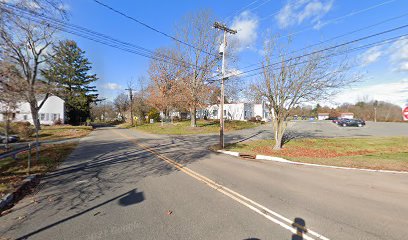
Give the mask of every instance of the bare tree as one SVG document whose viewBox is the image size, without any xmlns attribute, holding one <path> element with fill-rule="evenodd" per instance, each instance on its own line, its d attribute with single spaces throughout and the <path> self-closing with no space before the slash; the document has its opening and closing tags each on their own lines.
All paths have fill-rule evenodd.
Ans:
<svg viewBox="0 0 408 240">
<path fill-rule="evenodd" d="M 185 108 L 190 109 L 191 119 L 191 126 L 196 128 L 196 114 L 197 108 L 202 107 L 209 99 L 211 92 L 207 84 L 206 80 L 210 79 L 218 62 L 218 54 L 217 50 L 219 46 L 218 35 L 211 27 L 214 22 L 212 15 L 207 11 L 203 11 L 196 13 L 187 15 L 180 25 L 177 31 L 179 38 L 188 43 L 196 47 L 195 49 L 178 43 L 177 47 L 181 54 L 185 72 L 182 77 L 180 87 L 185 104 Z"/>
<path fill-rule="evenodd" d="M 111 101 L 104 101 L 102 100 L 101 102 L 92 104 L 90 110 L 92 120 L 96 120 L 101 122 L 105 122 L 114 120 L 117 116 L 114 105 Z"/>
<path fill-rule="evenodd" d="M 62 3 L 58 0 L 21 0 L 12 2 L 15 4 L 5 3 L 0 3 L 0 9 L 1 13 L 0 22 L 0 59 L 8 61 L 16 66 L 24 80 L 24 88 L 19 89 L 23 92 L 24 100 L 29 103 L 33 121 L 37 132 L 40 128 L 40 124 L 38 118 L 38 113 L 50 94 L 49 83 L 41 77 L 40 71 L 47 61 L 46 56 L 47 49 L 53 44 L 54 40 L 55 28 L 44 22 L 40 22 L 26 17 L 21 11 L 27 11 L 33 14 L 57 15 L 60 17 L 65 15 L 62 7 Z M 40 95 L 44 96 L 40 102 L 39 99 Z"/>
<path fill-rule="evenodd" d="M 5 124 L 4 130 L 5 134 L 5 139 L 6 149 L 8 149 L 8 143 L 10 128 L 10 123 L 17 108 L 18 108 L 18 104 L 22 102 L 22 97 L 19 93 L 21 92 L 20 88 L 22 84 L 22 78 L 19 73 L 19 72 L 14 66 L 0 60 L 0 112 L 3 116 Z"/>
<path fill-rule="evenodd" d="M 145 121 L 145 117 L 150 109 L 147 104 L 147 98 L 146 89 L 147 79 L 143 76 L 142 76 L 138 78 L 137 83 L 137 88 L 133 95 L 132 109 L 130 110 L 133 112 L 137 119 L 137 123 L 142 125 Z"/>
<path fill-rule="evenodd" d="M 125 114 L 129 109 L 130 105 L 130 101 L 128 95 L 125 93 L 121 93 L 114 99 L 113 103 L 116 110 L 120 115 L 125 122 L 126 120 Z"/>
<path fill-rule="evenodd" d="M 182 108 L 182 103 L 181 105 L 183 95 L 180 92 L 179 83 L 184 69 L 180 62 L 180 58 L 175 49 L 165 48 L 161 48 L 155 51 L 155 58 L 150 63 L 148 72 L 151 80 L 151 83 L 147 90 L 148 95 L 147 100 L 148 104 L 162 112 L 166 119 L 169 115 L 169 112 L 174 108 Z M 166 56 L 166 61 L 162 61 L 162 56 Z M 162 120 L 162 126 L 163 124 L 163 118 Z"/>
<path fill-rule="evenodd" d="M 274 149 L 278 150 L 282 148 L 283 142 L 283 138 L 287 124 L 287 118 L 293 108 L 303 103 L 319 101 L 325 99 L 334 94 L 341 88 L 350 84 L 357 79 L 346 75 L 349 68 L 346 59 L 336 57 L 336 53 L 330 52 L 322 52 L 314 54 L 305 55 L 305 57 L 292 57 L 287 53 L 288 47 L 277 45 L 272 40 L 265 43 L 265 52 L 262 64 L 262 76 L 251 87 L 254 92 L 263 99 L 269 102 L 269 110 L 272 120 L 273 125 L 275 142 Z M 273 62 L 272 56 L 278 57 L 277 61 Z"/>
</svg>

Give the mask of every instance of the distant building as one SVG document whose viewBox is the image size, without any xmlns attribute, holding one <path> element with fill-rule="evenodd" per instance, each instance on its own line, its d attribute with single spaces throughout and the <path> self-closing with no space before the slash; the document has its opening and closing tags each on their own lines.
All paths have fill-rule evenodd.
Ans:
<svg viewBox="0 0 408 240">
<path fill-rule="evenodd" d="M 240 120 L 242 121 L 249 120 L 252 118 L 258 118 L 264 121 L 270 121 L 269 111 L 265 103 L 258 104 L 248 103 L 232 103 L 230 104 L 224 104 L 224 119 L 229 120 Z M 219 119 L 221 115 L 220 109 L 220 105 L 211 105 L 204 109 L 197 110 L 197 118 Z"/>
<path fill-rule="evenodd" d="M 64 124 L 65 112 L 65 101 L 60 98 L 56 96 L 50 96 L 45 102 L 41 108 L 39 112 L 39 119 L 41 124 L 49 125 L 53 125 L 58 119 Z M 29 122 L 33 125 L 33 121 L 32 117 L 29 103 L 25 102 L 18 105 L 17 109 L 12 114 L 12 122 Z M 2 115 L 4 114 L 0 114 L 0 121 L 4 121 L 6 117 Z M 41 98 L 38 102 L 42 102 Z"/>
<path fill-rule="evenodd" d="M 329 118 L 329 113 L 318 113 L 318 120 L 325 120 Z"/>
<path fill-rule="evenodd" d="M 340 118 L 353 119 L 354 117 L 354 113 L 346 112 L 348 113 L 340 113 Z"/>
</svg>

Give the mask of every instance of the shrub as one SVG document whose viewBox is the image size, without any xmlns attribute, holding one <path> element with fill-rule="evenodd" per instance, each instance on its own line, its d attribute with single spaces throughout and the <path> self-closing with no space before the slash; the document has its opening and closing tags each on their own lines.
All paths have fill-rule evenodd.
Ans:
<svg viewBox="0 0 408 240">
<path fill-rule="evenodd" d="M 154 119 L 155 122 L 159 122 L 160 120 L 160 114 L 156 109 L 152 108 L 148 113 L 148 122 L 150 122 L 150 119 Z"/>
<path fill-rule="evenodd" d="M 174 122 L 180 122 L 181 121 L 180 117 L 176 116 L 174 116 L 173 119 Z"/>
<path fill-rule="evenodd" d="M 31 137 L 34 133 L 35 131 L 32 125 L 28 122 L 16 122 L 18 123 L 13 123 L 11 128 L 13 133 L 15 133 L 19 135 L 19 136 L 23 138 L 27 138 Z"/>
<path fill-rule="evenodd" d="M 256 117 L 252 117 L 247 121 L 252 122 L 257 122 L 257 121 Z"/>
<path fill-rule="evenodd" d="M 63 119 L 59 118 L 55 120 L 54 121 L 54 125 L 62 125 L 63 123 L 62 124 L 62 120 Z"/>
</svg>

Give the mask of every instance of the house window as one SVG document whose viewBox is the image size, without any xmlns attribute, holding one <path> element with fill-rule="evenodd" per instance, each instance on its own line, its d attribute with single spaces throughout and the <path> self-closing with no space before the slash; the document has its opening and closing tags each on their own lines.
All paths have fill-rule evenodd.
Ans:
<svg viewBox="0 0 408 240">
<path fill-rule="evenodd" d="M 45 115 L 46 114 L 42 113 L 40 115 L 40 120 L 43 121 L 45 120 Z"/>
<path fill-rule="evenodd" d="M 55 121 L 59 119 L 59 114 L 52 114 L 52 121 Z"/>
<path fill-rule="evenodd" d="M 244 111 L 244 117 L 247 117 L 247 111 Z"/>
<path fill-rule="evenodd" d="M 46 121 L 49 121 L 49 113 L 46 113 Z"/>
<path fill-rule="evenodd" d="M 212 115 L 215 116 L 219 115 L 218 114 L 218 111 L 217 110 L 213 110 L 213 111 Z"/>
<path fill-rule="evenodd" d="M 28 116 L 27 115 L 23 115 L 23 118 L 25 121 L 28 120 Z"/>
<path fill-rule="evenodd" d="M 226 110 L 224 110 L 224 114 L 226 117 L 227 113 Z"/>
</svg>

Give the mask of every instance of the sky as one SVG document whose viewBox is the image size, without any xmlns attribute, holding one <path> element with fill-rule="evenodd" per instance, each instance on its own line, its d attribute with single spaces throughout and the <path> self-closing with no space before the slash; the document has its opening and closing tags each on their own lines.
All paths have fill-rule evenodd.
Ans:
<svg viewBox="0 0 408 240">
<path fill-rule="evenodd" d="M 352 103 L 361 100 L 378 100 L 387 101 L 403 107 L 408 104 L 408 37 L 400 35 L 408 34 L 408 27 L 402 27 L 408 23 L 408 1 L 403 0 L 271 0 L 221 1 L 217 0 L 195 1 L 180 0 L 166 1 L 98 0 L 169 35 L 174 35 L 177 24 L 181 24 L 187 14 L 197 12 L 203 9 L 212 11 L 217 20 L 239 31 L 234 37 L 239 43 L 237 52 L 239 60 L 234 67 L 237 72 L 255 68 L 247 66 L 258 63 L 262 58 L 264 42 L 272 35 L 281 36 L 276 41 L 287 42 L 287 36 L 291 35 L 292 42 L 289 48 L 296 50 L 304 48 L 309 49 L 309 45 L 317 44 L 338 37 L 331 41 L 316 46 L 330 46 L 400 27 L 400 29 L 357 42 L 347 47 L 356 47 L 395 37 L 393 42 L 351 53 L 347 57 L 354 62 L 354 69 L 361 77 L 358 83 L 344 87 L 341 92 L 323 104 L 331 106 L 345 102 Z M 151 50 L 172 45 L 172 40 L 106 8 L 99 5 L 92 0 L 65 0 L 65 7 L 69 12 L 69 22 Z M 93 64 L 93 71 L 99 78 L 96 84 L 102 97 L 112 99 L 126 88 L 127 83 L 132 79 L 134 81 L 143 76 L 148 77 L 147 71 L 150 59 L 100 44 L 65 32 L 64 37 L 77 41 L 79 46 L 86 51 L 86 55 Z M 253 80 L 248 78 L 241 81 L 246 82 Z"/>
</svg>

